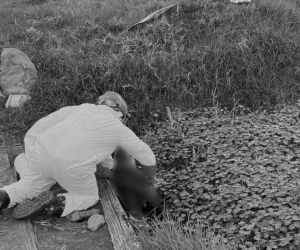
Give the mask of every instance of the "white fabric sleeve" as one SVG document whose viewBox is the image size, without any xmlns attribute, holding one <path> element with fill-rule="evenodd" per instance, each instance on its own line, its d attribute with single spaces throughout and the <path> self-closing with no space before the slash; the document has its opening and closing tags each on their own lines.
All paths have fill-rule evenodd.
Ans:
<svg viewBox="0 0 300 250">
<path fill-rule="evenodd" d="M 105 168 L 112 169 L 114 165 L 114 163 L 113 159 L 111 155 L 108 156 L 100 162 L 101 166 Z"/>
<path fill-rule="evenodd" d="M 24 140 L 26 147 L 31 147 L 35 142 L 36 138 L 50 127 L 59 122 L 63 120 L 71 113 L 75 110 L 77 106 L 67 106 L 69 107 L 64 107 L 60 109 L 37 121 L 29 130 L 26 134 Z"/>
<path fill-rule="evenodd" d="M 120 141 L 120 146 L 129 154 L 135 159 L 145 166 L 154 166 L 156 165 L 156 161 L 155 156 L 153 152 L 150 147 L 136 136 L 134 132 L 124 125 L 121 132 Z"/>
</svg>

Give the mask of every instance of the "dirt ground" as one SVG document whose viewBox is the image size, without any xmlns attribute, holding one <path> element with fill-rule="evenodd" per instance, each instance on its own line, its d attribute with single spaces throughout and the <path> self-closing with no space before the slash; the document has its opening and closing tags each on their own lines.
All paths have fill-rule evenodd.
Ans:
<svg viewBox="0 0 300 250">
<path fill-rule="evenodd" d="M 41 217 L 32 221 L 37 241 L 37 245 L 40 250 L 53 250 L 59 249 L 74 250 L 78 249 L 92 250 L 96 249 L 107 250 L 112 250 L 113 246 L 108 228 L 106 224 L 95 232 L 91 232 L 87 227 L 87 220 L 80 222 L 71 222 L 65 218 Z M 50 189 L 56 193 L 60 193 L 64 191 L 57 185 Z M 100 202 L 92 208 L 96 208 L 100 210 L 100 214 L 103 214 L 103 210 Z"/>
<path fill-rule="evenodd" d="M 71 222 L 64 218 L 38 218 L 32 221 L 38 249 L 43 250 L 59 250 L 57 249 L 72 250 L 80 249 L 91 250 L 97 249 L 106 250 L 112 250 L 113 247 L 107 225 L 104 226 L 95 232 L 89 231 L 86 227 L 86 221 L 75 223 Z M 0 235 L 8 233 L 5 229 L 8 228 L 12 229 L 14 224 L 17 225 L 12 217 L 10 212 L 0 216 L 0 220 L 1 228 Z M 19 239 L 18 242 L 5 242 L 5 246 L 1 246 L 0 249 L 6 250 L 8 246 L 22 246 L 22 239 Z M 15 237 L 6 237 L 7 238 L 11 238 L 15 240 Z"/>
<path fill-rule="evenodd" d="M 79 222 L 76 223 L 68 221 L 66 218 L 39 218 L 39 219 L 32 221 L 36 237 L 38 249 L 43 250 L 66 249 L 74 250 L 78 249 L 92 250 L 96 249 L 109 250 L 113 249 L 113 247 L 107 225 L 94 232 L 89 231 L 86 226 L 87 221 Z M 99 207 L 100 205 L 96 206 Z"/>
</svg>

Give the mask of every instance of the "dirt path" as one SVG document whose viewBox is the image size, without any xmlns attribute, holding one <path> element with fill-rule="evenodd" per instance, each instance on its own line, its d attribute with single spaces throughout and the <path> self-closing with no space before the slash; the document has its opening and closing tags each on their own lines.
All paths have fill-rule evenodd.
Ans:
<svg viewBox="0 0 300 250">
<path fill-rule="evenodd" d="M 56 218 L 39 218 L 33 221 L 34 228 L 38 249 L 43 250 L 65 249 L 76 250 L 76 249 L 81 250 L 81 249 L 92 250 L 96 249 L 111 250 L 113 249 L 113 247 L 107 225 L 95 232 L 89 231 L 86 227 L 86 221 L 75 223 L 71 222 L 64 218 L 54 219 Z M 101 209 L 101 205 L 99 204 L 95 207 Z"/>
<path fill-rule="evenodd" d="M 41 217 L 32 221 L 34 228 L 36 239 L 37 245 L 39 250 L 49 250 L 60 249 L 79 250 L 83 249 L 88 250 L 100 249 L 107 250 L 112 250 L 113 246 L 111 238 L 107 224 L 95 232 L 91 232 L 91 231 L 87 229 L 87 221 L 77 222 L 71 222 L 65 218 Z M 100 214 L 103 214 L 103 209 L 100 202 L 92 208 L 96 208 L 100 210 Z M 52 190 L 56 193 L 60 193 L 63 192 L 57 184 Z"/>
<path fill-rule="evenodd" d="M 109 250 L 113 249 L 113 248 L 108 231 L 107 226 L 98 231 L 94 232 L 87 231 L 86 226 L 86 222 L 80 223 L 74 223 L 70 222 L 65 219 L 58 219 L 56 220 L 50 221 L 51 226 L 48 226 L 35 223 L 34 228 L 35 228 L 37 241 L 38 249 L 42 250 L 67 249 L 73 250 L 78 249 L 78 250 L 85 249 L 91 250 L 98 249 Z"/>
</svg>

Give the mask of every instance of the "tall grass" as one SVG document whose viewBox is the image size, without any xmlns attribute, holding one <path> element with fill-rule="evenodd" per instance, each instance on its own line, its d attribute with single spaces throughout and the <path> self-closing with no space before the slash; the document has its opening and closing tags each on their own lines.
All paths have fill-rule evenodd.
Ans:
<svg viewBox="0 0 300 250">
<path fill-rule="evenodd" d="M 199 223 L 195 225 L 190 225 L 183 227 L 180 223 L 176 222 L 169 216 L 165 216 L 165 220 L 161 221 L 157 219 L 153 220 L 150 224 L 143 223 L 143 224 L 136 225 L 138 240 L 141 242 L 143 249 L 148 250 L 233 250 L 238 249 L 234 242 L 224 238 L 219 234 L 215 233 L 213 229 L 208 228 L 204 228 Z"/>
<path fill-rule="evenodd" d="M 252 109 L 271 108 L 278 104 L 295 102 L 300 96 L 299 71 L 300 63 L 299 4 L 293 0 L 255 0 L 249 5 L 235 5 L 223 0 L 198 0 L 182 1 L 178 13 L 158 20 L 135 31 L 125 32 L 127 27 L 153 11 L 174 2 L 158 0 L 154 1 L 142 0 L 143 1 L 107 0 L 102 2 L 94 0 L 83 1 L 75 0 L 53 1 L 13 0 L 0 7 L 1 28 L 0 37 L 0 46 L 19 48 L 28 54 L 39 70 L 39 82 L 33 90 L 33 99 L 21 111 L 7 111 L 1 108 L 1 129 L 22 135 L 37 119 L 63 106 L 91 102 L 100 94 L 107 90 L 119 91 L 128 101 L 133 118 L 129 125 L 139 132 L 140 124 L 150 121 L 155 113 L 164 113 L 166 105 L 173 107 L 190 108 L 201 105 L 215 105 L 232 107 L 238 103 Z M 27 33 L 26 29 L 32 26 L 40 31 L 41 35 Z"/>
</svg>

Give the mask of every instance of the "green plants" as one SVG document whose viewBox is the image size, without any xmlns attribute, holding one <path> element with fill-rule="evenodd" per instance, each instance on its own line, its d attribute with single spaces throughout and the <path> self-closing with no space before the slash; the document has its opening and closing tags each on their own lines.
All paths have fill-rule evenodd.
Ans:
<svg viewBox="0 0 300 250">
<path fill-rule="evenodd" d="M 131 32 L 125 32 L 126 28 L 146 15 L 173 2 L 154 1 L 106 1 L 100 4 L 96 1 L 83 1 L 73 0 L 53 3 L 48 1 L 37 4 L 24 1 L 3 3 L 0 13 L 4 21 L 1 25 L 0 46 L 16 47 L 28 54 L 39 70 L 39 83 L 33 90 L 33 100 L 22 110 L 23 114 L 1 110 L 2 124 L 6 124 L 4 130 L 24 132 L 39 118 L 63 106 L 94 101 L 97 96 L 107 90 L 115 90 L 124 95 L 129 104 L 133 118 L 129 124 L 140 134 L 140 124 L 155 120 L 151 114 L 164 110 L 165 106 L 176 107 L 180 105 L 183 110 L 200 106 L 209 106 L 214 104 L 231 109 L 238 103 L 252 110 L 261 109 L 272 109 L 278 104 L 295 102 L 300 96 L 298 71 L 300 50 L 298 17 L 299 7 L 295 1 L 276 1 L 268 6 L 268 1 L 254 1 L 251 5 L 239 6 L 230 4 L 226 1 L 182 1 L 177 13 L 173 16 L 156 20 L 142 28 Z M 36 36 L 25 31 L 32 26 L 42 35 Z M 17 119 L 16 114 L 22 126 L 10 126 L 11 120 Z"/>
<path fill-rule="evenodd" d="M 159 219 L 154 220 L 149 223 L 140 223 L 135 225 L 138 236 L 139 241 L 142 243 L 143 249 L 148 250 L 152 249 L 159 250 L 230 250 L 236 249 L 234 244 L 220 235 L 216 234 L 213 229 L 209 228 L 203 228 L 200 223 L 193 225 L 184 226 L 181 224 L 175 221 L 166 213 L 163 221 L 157 220 Z"/>
<path fill-rule="evenodd" d="M 159 167 L 157 187 L 163 192 L 170 214 L 174 220 L 185 225 L 191 223 L 201 223 L 202 227 L 209 226 L 225 237 L 234 241 L 241 249 L 254 247 L 263 248 L 285 249 L 289 246 L 296 250 L 299 246 L 298 231 L 300 227 L 299 221 L 299 177 L 298 172 L 300 147 L 299 126 L 300 106 L 281 106 L 269 114 L 265 112 L 252 112 L 233 116 L 228 110 L 212 108 L 197 109 L 183 112 L 177 111 L 173 113 L 173 127 L 167 122 L 160 122 L 143 137 L 153 149 L 156 155 Z"/>
</svg>

